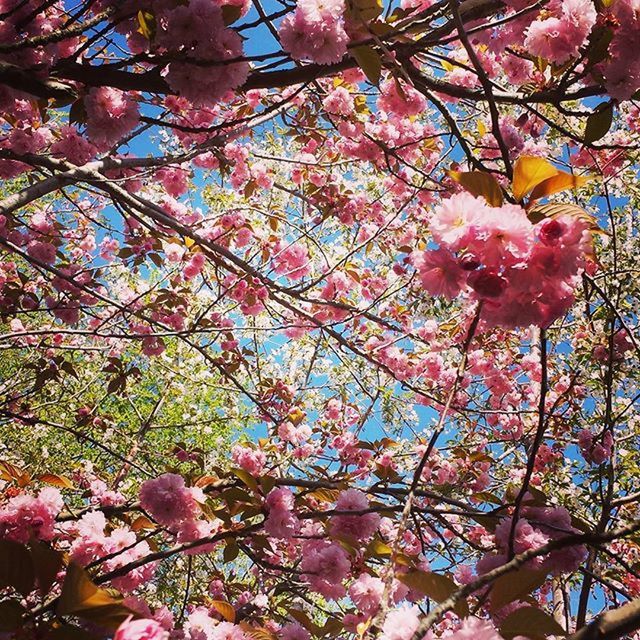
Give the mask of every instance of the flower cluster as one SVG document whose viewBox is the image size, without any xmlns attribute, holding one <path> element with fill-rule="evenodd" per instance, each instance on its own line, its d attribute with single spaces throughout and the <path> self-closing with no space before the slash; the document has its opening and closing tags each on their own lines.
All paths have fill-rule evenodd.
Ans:
<svg viewBox="0 0 640 640">
<path fill-rule="evenodd" d="M 283 48 L 296 60 L 310 60 L 319 64 L 328 64 L 339 62 L 346 53 L 349 39 L 344 27 L 344 0 L 299 0 L 293 13 L 286 16 L 280 25 L 279 32 Z"/>
<path fill-rule="evenodd" d="M 433 295 L 442 295 L 453 299 L 464 290 L 483 303 L 483 318 L 489 325 L 511 327 L 534 324 L 545 327 L 568 310 L 574 300 L 575 277 L 584 267 L 591 244 L 588 221 L 575 216 L 563 215 L 534 224 L 529 219 L 524 209 L 517 205 L 505 204 L 500 207 L 489 207 L 485 200 L 460 192 L 437 206 L 429 222 L 431 233 L 440 248 L 414 252 L 412 259 L 425 289 Z"/>
<path fill-rule="evenodd" d="M 22 493 L 11 498 L 0 508 L 0 539 L 9 539 L 17 542 L 26 543 L 32 536 L 40 540 L 51 540 L 55 534 L 55 519 L 63 506 L 63 499 L 58 489 L 48 487 L 41 490 L 37 496 L 33 496 L 26 493 Z"/>
</svg>

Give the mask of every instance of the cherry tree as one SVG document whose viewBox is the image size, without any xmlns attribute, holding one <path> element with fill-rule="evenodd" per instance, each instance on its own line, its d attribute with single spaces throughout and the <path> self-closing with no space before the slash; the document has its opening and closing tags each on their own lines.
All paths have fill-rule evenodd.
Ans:
<svg viewBox="0 0 640 640">
<path fill-rule="evenodd" d="M 640 617 L 638 300 L 638 150 L 640 126 L 640 6 L 636 0 L 334 0 L 0 0 L 0 433 L 0 635 L 18 639 L 215 640 L 433 640 L 639 637 Z"/>
</svg>

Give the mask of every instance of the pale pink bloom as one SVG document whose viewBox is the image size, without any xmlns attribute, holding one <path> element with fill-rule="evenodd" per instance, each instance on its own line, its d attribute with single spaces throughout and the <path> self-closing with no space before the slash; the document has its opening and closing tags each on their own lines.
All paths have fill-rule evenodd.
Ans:
<svg viewBox="0 0 640 640">
<path fill-rule="evenodd" d="M 134 619 L 130 615 L 118 628 L 114 636 L 113 640 L 168 640 L 169 634 L 156 620 L 150 619 Z"/>
<path fill-rule="evenodd" d="M 419 609 L 415 606 L 404 605 L 401 607 L 393 610 L 388 613 L 383 624 L 382 629 L 381 640 L 410 640 L 417 629 L 419 625 Z"/>
<path fill-rule="evenodd" d="M 425 96 L 402 80 L 391 78 L 381 83 L 380 90 L 380 95 L 377 101 L 378 108 L 392 114 L 402 117 L 417 115 L 425 111 L 427 104 Z"/>
<path fill-rule="evenodd" d="M 477 198 L 466 192 L 460 192 L 444 200 L 435 208 L 432 216 L 429 221 L 429 227 L 435 241 L 452 251 L 456 251 L 463 247 L 474 232 L 474 225 L 482 223 L 489 214 L 489 208 L 484 199 Z"/>
<path fill-rule="evenodd" d="M 80 135 L 78 131 L 73 126 L 63 125 L 60 130 L 60 137 L 51 147 L 51 152 L 54 157 L 61 157 L 76 165 L 82 165 L 90 161 L 96 155 L 97 151 L 96 146 Z"/>
<path fill-rule="evenodd" d="M 350 93 L 345 87 L 339 86 L 332 91 L 323 101 L 323 108 L 329 113 L 337 115 L 348 116 L 352 114 L 354 110 L 354 104 L 352 95 Z"/>
<path fill-rule="evenodd" d="M 263 471 L 266 460 L 266 454 L 262 451 L 258 449 L 253 449 L 239 445 L 235 445 L 232 449 L 232 459 L 235 464 L 247 471 L 254 476 L 259 476 Z"/>
<path fill-rule="evenodd" d="M 273 258 L 275 272 L 279 274 L 284 275 L 291 280 L 295 280 L 303 277 L 309 274 L 311 270 L 309 255 L 306 247 L 300 240 L 294 244 L 287 246 L 281 250 L 276 249 L 276 253 Z"/>
<path fill-rule="evenodd" d="M 214 636 L 214 630 L 217 623 L 214 619 L 209 616 L 209 612 L 205 607 L 199 606 L 194 609 L 188 616 L 183 628 L 187 640 L 213 640 Z"/>
<path fill-rule="evenodd" d="M 349 38 L 344 29 L 342 14 L 344 7 L 342 0 L 300 0 L 294 12 L 286 16 L 280 24 L 279 33 L 283 49 L 289 53 L 295 60 L 310 60 L 319 64 L 332 64 L 340 61 L 346 53 Z"/>
<path fill-rule="evenodd" d="M 278 538 L 289 538 L 295 533 L 299 526 L 299 522 L 294 513 L 295 502 L 293 493 L 287 488 L 282 487 L 273 489 L 268 495 L 265 502 L 268 511 L 268 515 L 264 524 L 266 532 L 271 536 Z"/>
<path fill-rule="evenodd" d="M 448 640 L 503 640 L 491 622 L 474 617 L 466 617 L 462 622 L 459 628 L 452 634 L 448 636 Z"/>
<path fill-rule="evenodd" d="M 351 565 L 346 551 L 337 543 L 333 543 L 326 540 L 308 540 L 303 543 L 300 568 L 304 573 L 304 577 L 313 590 L 330 599 L 336 599 L 343 596 L 345 592 L 342 582 L 347 576 Z"/>
<path fill-rule="evenodd" d="M 63 500 L 59 490 L 52 487 L 46 487 L 40 491 L 37 497 L 25 494 L 20 494 L 9 499 L 0 509 L 0 539 L 9 539 L 26 544 L 32 535 L 40 540 L 51 540 L 54 536 L 55 518 L 63 507 Z"/>
<path fill-rule="evenodd" d="M 384 582 L 379 578 L 373 576 L 367 573 L 362 573 L 350 586 L 348 592 L 350 597 L 358 609 L 367 617 L 374 617 L 379 608 L 384 590 Z"/>
<path fill-rule="evenodd" d="M 183 275 L 186 280 L 190 280 L 194 278 L 201 273 L 204 266 L 206 260 L 204 254 L 200 252 L 195 252 L 192 256 L 183 269 Z"/>
</svg>

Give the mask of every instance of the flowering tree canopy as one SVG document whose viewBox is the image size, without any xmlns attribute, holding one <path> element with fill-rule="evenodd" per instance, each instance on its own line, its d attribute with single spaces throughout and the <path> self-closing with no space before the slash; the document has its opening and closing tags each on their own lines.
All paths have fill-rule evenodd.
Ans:
<svg viewBox="0 0 640 640">
<path fill-rule="evenodd" d="M 638 160 L 640 131 L 640 4 L 636 0 L 161 0 L 0 0 L 0 638 L 82 640 L 510 640 L 638 638 L 640 626 L 640 445 Z"/>
</svg>

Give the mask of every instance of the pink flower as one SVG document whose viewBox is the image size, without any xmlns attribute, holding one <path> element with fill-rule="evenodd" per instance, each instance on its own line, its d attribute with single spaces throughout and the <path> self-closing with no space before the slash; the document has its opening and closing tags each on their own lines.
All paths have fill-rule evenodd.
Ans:
<svg viewBox="0 0 640 640">
<path fill-rule="evenodd" d="M 524 44 L 531 54 L 538 56 L 557 63 L 562 63 L 577 55 L 580 48 L 584 43 L 592 28 L 596 24 L 597 13 L 593 4 L 590 0 L 563 0 L 561 12 L 556 16 L 533 22 L 528 29 Z"/>
<path fill-rule="evenodd" d="M 255 450 L 248 447 L 244 447 L 240 445 L 235 445 L 232 449 L 232 458 L 235 464 L 247 471 L 254 476 L 260 476 L 263 470 L 266 460 L 266 456 L 264 452 L 260 450 Z"/>
<path fill-rule="evenodd" d="M 87 113 L 87 135 L 100 151 L 105 151 L 135 127 L 139 119 L 138 106 L 129 93 L 110 87 L 91 88 L 85 99 L 85 105 Z"/>
<path fill-rule="evenodd" d="M 196 517 L 199 512 L 199 506 L 195 499 L 193 490 L 186 487 L 183 477 L 169 472 L 157 478 L 145 481 L 140 487 L 140 504 L 159 524 L 170 526 Z"/>
<path fill-rule="evenodd" d="M 460 292 L 465 282 L 467 274 L 453 257 L 450 252 L 444 249 L 421 252 L 417 251 L 412 254 L 412 261 L 419 274 L 422 284 L 426 291 L 432 295 L 437 296 L 442 295 L 450 299 L 455 298 Z"/>
<path fill-rule="evenodd" d="M 331 519 L 331 534 L 337 536 L 345 536 L 359 540 L 367 540 L 374 534 L 377 529 L 380 522 L 380 517 L 377 513 L 372 512 L 353 516 L 345 515 L 334 515 Z M 339 496 L 336 505 L 336 511 L 362 511 L 369 509 L 369 502 L 365 494 L 356 489 L 349 489 L 342 492 Z"/>
<path fill-rule="evenodd" d="M 344 10 L 343 0 L 299 0 L 295 11 L 285 17 L 280 25 L 279 32 L 283 48 L 295 59 L 300 60 L 308 59 L 319 64 L 332 64 L 340 61 L 346 53 L 349 38 L 344 29 L 342 14 Z"/>
<path fill-rule="evenodd" d="M 194 278 L 201 273 L 204 266 L 206 260 L 204 254 L 200 252 L 195 252 L 192 256 L 188 262 L 183 269 L 183 275 L 186 280 L 190 280 Z"/>
<path fill-rule="evenodd" d="M 184 50 L 190 58 L 214 63 L 241 57 L 243 53 L 242 41 L 237 32 L 225 27 L 221 5 L 210 0 L 190 0 L 190 2 L 177 6 L 168 12 L 156 36 L 157 42 L 171 51 Z M 169 64 L 164 74 L 167 82 L 172 89 L 192 102 L 196 106 L 210 105 L 220 101 L 232 90 L 244 83 L 249 71 L 249 64 L 243 61 L 203 65 L 177 61 Z"/>
<path fill-rule="evenodd" d="M 26 544 L 32 535 L 40 540 L 52 540 L 54 535 L 55 518 L 63 507 L 63 500 L 59 490 L 51 487 L 46 487 L 40 491 L 37 497 L 23 494 L 12 497 L 0 510 L 0 539 L 9 539 Z"/>
<path fill-rule="evenodd" d="M 395 78 L 390 78 L 382 83 L 380 87 L 380 95 L 376 103 L 380 109 L 392 114 L 402 117 L 413 116 L 422 113 L 427 108 L 427 100 L 421 93 L 414 88 L 403 81 Z"/>
<path fill-rule="evenodd" d="M 476 617 L 467 617 L 462 622 L 459 628 L 452 634 L 447 637 L 451 640 L 502 640 L 502 638 L 496 630 L 492 623 L 486 620 L 482 620 Z"/>
<path fill-rule="evenodd" d="M 217 622 L 209 616 L 208 610 L 204 607 L 199 606 L 195 608 L 188 616 L 184 627 L 184 631 L 188 640 L 213 640 L 213 633 Z"/>
<path fill-rule="evenodd" d="M 295 280 L 304 277 L 311 271 L 308 253 L 306 246 L 299 241 L 297 243 L 287 246 L 283 250 L 278 250 L 273 259 L 275 272 L 284 275 L 291 280 Z"/>
<path fill-rule="evenodd" d="M 53 264 L 55 261 L 57 248 L 50 243 L 33 240 L 27 246 L 27 253 L 34 259 L 47 264 Z"/>
<path fill-rule="evenodd" d="M 347 553 L 339 544 L 321 540 L 309 540 L 304 543 L 301 555 L 300 569 L 304 572 L 304 577 L 310 585 L 313 590 L 330 599 L 335 599 L 343 596 L 345 592 L 342 582 L 348 575 L 350 568 L 350 562 Z"/>
<path fill-rule="evenodd" d="M 339 86 L 332 91 L 323 101 L 323 108 L 329 113 L 337 115 L 348 116 L 352 114 L 354 110 L 354 103 L 352 95 L 350 93 L 345 87 Z"/>
<path fill-rule="evenodd" d="M 379 609 L 384 589 L 384 584 L 382 580 L 367 573 L 363 573 L 349 587 L 349 595 L 356 606 L 366 617 L 373 617 Z"/>
<path fill-rule="evenodd" d="M 474 232 L 474 226 L 487 216 L 489 207 L 483 199 L 475 197 L 465 192 L 453 195 L 434 208 L 434 212 L 429 222 L 429 227 L 435 241 L 439 244 L 453 251 L 457 251 L 465 245 Z"/>
<path fill-rule="evenodd" d="M 482 298 L 497 298 L 501 296 L 507 287 L 507 280 L 501 276 L 484 268 L 483 270 L 472 272 L 468 278 L 468 283 L 476 292 Z"/>
<path fill-rule="evenodd" d="M 162 184 L 166 192 L 173 197 L 179 197 L 188 191 L 188 182 L 189 174 L 187 170 L 181 167 L 164 167 L 156 171 L 155 176 Z"/>
<path fill-rule="evenodd" d="M 382 629 L 381 640 L 410 640 L 417 629 L 419 625 L 419 609 L 415 606 L 404 605 L 401 607 L 393 610 L 388 613 L 383 624 Z"/>
<path fill-rule="evenodd" d="M 134 620 L 131 615 L 118 627 L 113 640 L 168 640 L 169 634 L 156 620 L 150 619 L 140 619 Z"/>
<path fill-rule="evenodd" d="M 295 503 L 293 494 L 288 488 L 274 488 L 268 495 L 266 499 L 265 504 L 268 510 L 268 515 L 265 521 L 265 531 L 271 536 L 278 538 L 290 538 L 296 531 L 299 525 L 299 521 L 294 512 Z"/>
<path fill-rule="evenodd" d="M 300 623 L 294 622 L 285 625 L 281 628 L 278 634 L 281 640 L 310 640 L 310 634 Z"/>
<path fill-rule="evenodd" d="M 54 157 L 62 157 L 72 163 L 78 165 L 82 165 L 90 161 L 96 155 L 97 151 L 96 146 L 87 140 L 72 126 L 64 125 L 60 130 L 60 139 L 51 146 L 51 152 Z"/>
</svg>

